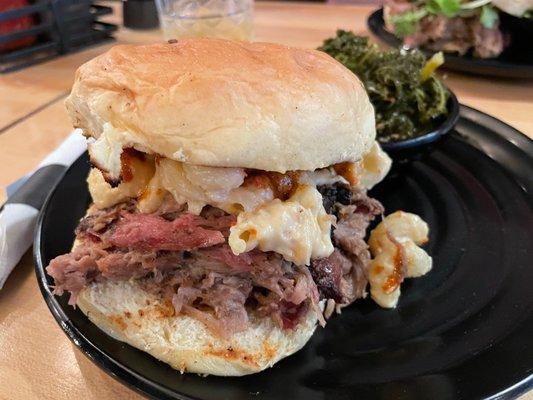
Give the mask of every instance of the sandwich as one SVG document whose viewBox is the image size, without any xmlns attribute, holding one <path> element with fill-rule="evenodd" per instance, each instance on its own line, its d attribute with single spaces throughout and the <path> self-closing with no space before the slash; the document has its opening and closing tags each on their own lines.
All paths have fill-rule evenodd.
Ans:
<svg viewBox="0 0 533 400">
<path fill-rule="evenodd" d="M 52 260 L 47 268 L 57 295 L 68 295 L 70 304 L 80 309 L 97 326 L 111 336 L 144 351 L 182 372 L 235 376 L 259 372 L 303 347 L 316 329 L 334 313 L 365 296 L 370 282 L 370 295 L 383 307 L 395 307 L 403 278 L 424 275 L 431 267 L 431 258 L 419 246 L 427 240 L 428 227 L 418 216 L 400 211 L 385 217 L 366 241 L 368 224 L 385 212 L 380 202 L 368 196 L 366 191 L 384 178 L 392 163 L 376 142 L 374 112 L 362 84 L 354 74 L 325 53 L 273 44 L 237 42 L 214 39 L 190 39 L 143 46 L 120 45 L 79 67 L 66 107 L 74 125 L 88 138 L 88 150 L 92 166 L 87 180 L 92 202 L 76 229 L 73 250 Z"/>
</svg>

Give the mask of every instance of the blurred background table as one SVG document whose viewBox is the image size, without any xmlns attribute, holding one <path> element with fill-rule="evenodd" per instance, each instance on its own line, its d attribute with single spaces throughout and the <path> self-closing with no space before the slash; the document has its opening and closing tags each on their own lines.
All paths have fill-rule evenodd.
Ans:
<svg viewBox="0 0 533 400">
<path fill-rule="evenodd" d="M 28 251 L 0 293 L 0 399 L 105 399 L 131 399 L 141 397 L 115 381 L 95 366 L 73 346 L 55 322 L 40 294 L 34 274 L 31 255 Z M 34 169 L 42 158 L 59 144 L 72 129 L 62 103 L 72 84 L 75 70 L 79 65 L 103 52 L 115 43 L 95 47 L 6 75 L 0 75 L 0 189 Z M 326 38 L 332 36 L 337 28 L 349 29 L 367 36 L 366 19 L 374 6 L 334 5 L 303 3 L 257 2 L 255 21 L 256 40 L 278 42 L 290 45 L 315 48 Z M 503 80 L 462 75 L 445 72 L 445 81 L 463 103 L 495 116 L 533 138 L 533 81 Z M 163 40 L 158 30 L 136 31 L 121 29 L 116 33 L 117 43 L 148 43 Z M 111 3 L 116 9 L 114 15 L 109 17 L 110 22 L 120 23 L 119 3 Z M 533 394 L 528 394 L 523 398 L 533 400 Z"/>
</svg>

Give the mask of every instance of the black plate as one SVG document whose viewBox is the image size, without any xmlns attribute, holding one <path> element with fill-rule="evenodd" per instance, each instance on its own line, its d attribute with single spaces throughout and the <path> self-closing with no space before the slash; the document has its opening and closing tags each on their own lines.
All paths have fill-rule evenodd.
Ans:
<svg viewBox="0 0 533 400">
<path fill-rule="evenodd" d="M 428 250 L 434 257 L 434 269 L 425 277 L 405 282 L 399 306 L 393 310 L 380 309 L 370 300 L 360 301 L 329 321 L 327 329 L 319 329 L 304 349 L 268 370 L 258 374 L 239 378 L 203 377 L 188 374 L 182 375 L 146 354 L 107 336 L 92 324 L 80 311 L 68 306 L 66 297 L 54 297 L 50 291 L 51 279 L 44 273 L 44 266 L 54 257 L 69 250 L 73 239 L 73 231 L 90 200 L 84 180 L 89 168 L 86 156 L 81 157 L 69 170 L 49 198 L 40 216 L 35 239 L 36 274 L 44 297 L 58 323 L 76 345 L 101 368 L 138 391 L 154 397 L 178 399 L 306 399 L 450 399 L 511 398 L 533 387 L 533 270 L 532 266 L 533 244 L 533 142 L 506 124 L 470 108 L 462 106 L 460 119 L 455 129 L 418 160 L 398 165 L 373 194 L 384 203 L 389 213 L 401 209 L 417 213 L 430 224 L 431 232 Z"/>
<path fill-rule="evenodd" d="M 448 115 L 439 124 L 436 128 L 426 133 L 406 140 L 394 141 L 387 143 L 382 143 L 381 146 L 386 152 L 395 157 L 405 157 L 417 152 L 422 148 L 436 141 L 453 129 L 459 118 L 459 103 L 457 98 L 453 92 L 448 89 L 450 94 L 447 105 L 448 111 Z"/>
<path fill-rule="evenodd" d="M 533 79 L 533 48 L 531 45 L 531 41 L 528 37 L 526 41 L 521 41 L 515 40 L 498 58 L 484 59 L 476 58 L 469 55 L 460 56 L 452 53 L 445 53 L 445 62 L 444 66 L 448 69 L 478 75 L 495 76 L 509 78 L 522 78 Z M 369 16 L 367 23 L 371 32 L 381 40 L 390 46 L 394 47 L 398 47 L 402 46 L 402 41 L 393 34 L 387 31 L 384 26 L 383 13 L 383 9 L 378 9 Z M 432 55 L 436 51 L 428 51 L 421 49 L 427 56 Z"/>
</svg>

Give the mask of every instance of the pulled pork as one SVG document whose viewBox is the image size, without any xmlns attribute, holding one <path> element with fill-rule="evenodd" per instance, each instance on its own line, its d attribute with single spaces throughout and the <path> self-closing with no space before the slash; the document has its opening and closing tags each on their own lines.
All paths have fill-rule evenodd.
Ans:
<svg viewBox="0 0 533 400">
<path fill-rule="evenodd" d="M 332 233 L 335 250 L 329 257 L 320 259 L 312 260 L 310 267 L 311 274 L 319 288 L 322 299 L 332 299 L 339 304 L 348 305 L 358 298 L 364 297 L 367 284 L 366 274 L 370 256 L 367 244 L 364 240 L 368 226 L 375 216 L 382 214 L 384 210 L 381 204 L 376 200 L 369 197 L 363 192 L 352 192 L 348 185 L 337 183 L 337 184 L 319 188 L 324 198 L 324 205 L 328 213 L 334 214 L 337 218 L 337 223 Z"/>
<path fill-rule="evenodd" d="M 284 260 L 278 253 L 255 250 L 235 256 L 227 243 L 230 228 L 236 218 L 212 207 L 205 207 L 200 216 L 188 213 L 169 197 L 154 214 L 143 214 L 136 211 L 134 200 L 101 210 L 92 210 L 80 223 L 76 231 L 76 238 L 80 244 L 70 253 L 57 257 L 50 262 L 47 271 L 54 279 L 54 294 L 70 293 L 70 304 L 75 305 L 77 294 L 88 285 L 106 280 L 117 281 L 135 279 L 146 290 L 172 302 L 175 314 L 184 314 L 198 319 L 218 335 L 225 337 L 248 328 L 248 312 L 253 312 L 263 317 L 270 317 L 285 329 L 294 329 L 312 307 L 320 317 L 319 299 L 332 299 L 337 303 L 346 305 L 365 295 L 366 271 L 370 256 L 364 239 L 369 222 L 383 210 L 380 204 L 362 192 L 353 193 L 349 186 L 337 184 L 318 188 L 323 194 L 325 210 L 337 216 L 337 224 L 331 235 L 336 248 L 329 257 L 312 261 L 309 267 L 296 265 Z"/>
</svg>

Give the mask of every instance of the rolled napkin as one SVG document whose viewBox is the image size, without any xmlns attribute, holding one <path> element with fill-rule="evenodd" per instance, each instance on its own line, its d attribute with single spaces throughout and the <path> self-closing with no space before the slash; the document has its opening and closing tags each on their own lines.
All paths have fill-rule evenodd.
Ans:
<svg viewBox="0 0 533 400">
<path fill-rule="evenodd" d="M 20 260 L 22 256 L 32 244 L 34 230 L 38 214 L 51 190 L 61 178 L 67 169 L 86 149 L 86 140 L 79 130 L 74 130 L 60 146 L 45 158 L 34 172 L 18 180 L 7 189 L 8 199 L 0 211 L 0 289 L 2 288 L 10 273 Z"/>
</svg>

